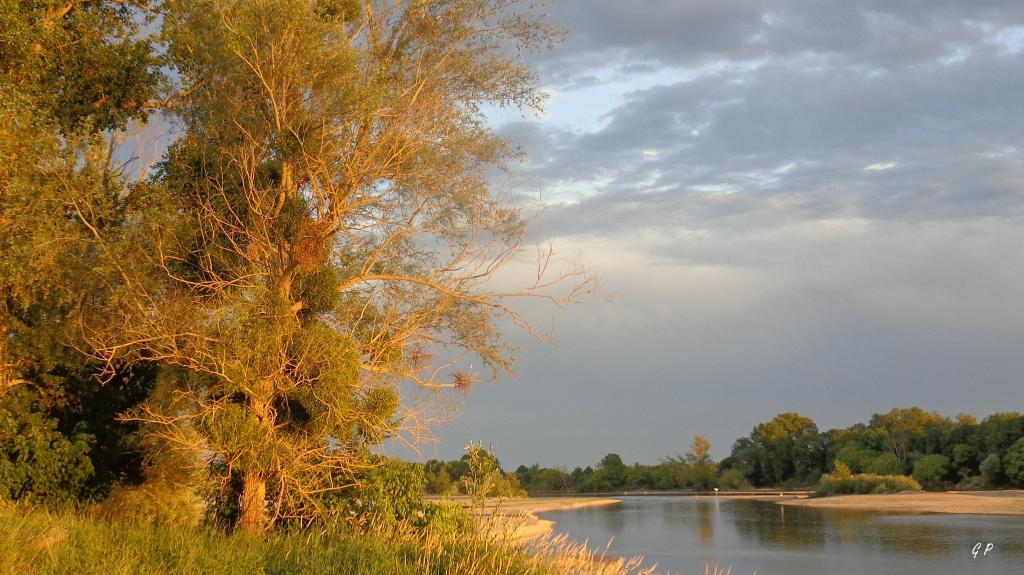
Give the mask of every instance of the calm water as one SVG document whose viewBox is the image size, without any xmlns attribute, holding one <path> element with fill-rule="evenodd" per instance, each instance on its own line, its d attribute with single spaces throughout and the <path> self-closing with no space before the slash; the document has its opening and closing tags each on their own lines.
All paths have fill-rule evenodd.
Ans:
<svg viewBox="0 0 1024 575">
<path fill-rule="evenodd" d="M 900 514 L 784 507 L 769 502 L 683 497 L 626 497 L 621 505 L 544 513 L 542 517 L 556 521 L 556 532 L 567 533 L 577 540 L 588 539 L 592 545 L 603 545 L 613 538 L 610 554 L 620 556 L 643 555 L 662 570 L 685 575 L 702 574 L 704 562 L 718 562 L 724 567 L 731 565 L 735 575 L 836 575 L 913 574 L 941 575 L 964 574 L 1024 574 L 1024 518 L 959 515 Z M 971 549 L 977 542 L 992 542 L 995 547 L 986 557 L 971 558 Z"/>
</svg>

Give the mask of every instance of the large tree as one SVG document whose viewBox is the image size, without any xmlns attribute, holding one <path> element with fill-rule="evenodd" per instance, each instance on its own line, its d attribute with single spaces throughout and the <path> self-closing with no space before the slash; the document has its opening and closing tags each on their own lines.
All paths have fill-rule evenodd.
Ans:
<svg viewBox="0 0 1024 575">
<path fill-rule="evenodd" d="M 140 32 L 148 14 L 132 3 L 117 1 L 0 0 L 0 427 L 0 461 L 4 491 L 12 498 L 31 497 L 44 500 L 102 495 L 137 457 L 130 453 L 129 427 L 116 422 L 115 415 L 145 395 L 149 370 L 122 371 L 107 387 L 98 386 L 92 375 L 100 368 L 74 349 L 69 327 L 76 323 L 77 311 L 85 302 L 101 300 L 110 294 L 90 280 L 100 255 L 84 241 L 92 235 L 81 210 L 89 209 L 88 220 L 109 234 L 121 225 L 123 185 L 110 160 L 114 133 L 133 119 L 144 120 L 160 80 L 151 44 Z"/>
<path fill-rule="evenodd" d="M 769 421 L 758 425 L 751 433 L 750 440 L 756 451 L 756 456 L 765 480 L 771 481 L 773 485 L 779 485 L 790 479 L 806 480 L 822 469 L 824 452 L 821 437 L 813 420 L 793 412 L 787 412 L 778 415 Z"/>
<path fill-rule="evenodd" d="M 528 294 L 568 302 L 590 289 L 589 278 L 579 266 L 548 275 L 549 252 L 542 252 L 535 279 L 513 290 L 496 290 L 487 282 L 521 250 L 525 220 L 489 192 L 489 169 L 501 165 L 515 151 L 488 129 L 484 114 L 488 106 L 535 106 L 541 101 L 534 77 L 518 55 L 547 45 L 553 33 L 514 0 L 445 0 L 404 2 L 323 0 L 168 0 L 162 6 L 163 40 L 180 84 L 173 108 L 183 128 L 152 181 L 132 187 L 133 228 L 108 235 L 96 225 L 93 240 L 109 258 L 100 271 L 117 294 L 112 303 L 82 322 L 82 334 L 111 375 L 140 362 L 165 365 L 152 399 L 132 414 L 167 445 L 201 453 L 223 481 L 225 498 L 237 501 L 239 527 L 256 532 L 277 519 L 309 519 L 320 511 L 324 494 L 348 487 L 367 460 L 367 448 L 395 431 L 401 420 L 399 385 L 409 381 L 425 389 L 464 389 L 475 379 L 470 360 L 492 375 L 509 368 L 512 357 L 496 325 L 502 316 L 525 326 L 507 299 Z"/>
</svg>

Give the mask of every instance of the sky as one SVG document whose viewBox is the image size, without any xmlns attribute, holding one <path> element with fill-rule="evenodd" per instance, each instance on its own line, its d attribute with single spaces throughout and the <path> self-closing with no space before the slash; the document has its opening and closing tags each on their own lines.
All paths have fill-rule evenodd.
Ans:
<svg viewBox="0 0 1024 575">
<path fill-rule="evenodd" d="M 553 0 L 548 20 L 569 29 L 571 36 L 554 51 L 530 58 L 549 97 L 544 114 L 493 114 L 493 128 L 528 154 L 501 185 L 518 197 L 541 198 L 546 207 L 534 222 L 531 238 L 552 241 L 562 254 L 582 254 L 601 275 L 602 295 L 560 311 L 524 301 L 520 308 L 536 324 L 554 333 L 555 345 L 510 330 L 508 339 L 521 348 L 513 380 L 478 386 L 462 399 L 461 412 L 409 458 L 458 458 L 468 439 L 492 444 L 506 469 L 530 463 L 569 467 L 591 465 L 612 451 L 628 462 L 652 463 L 687 450 L 694 433 L 709 436 L 715 457 L 727 456 L 732 442 L 781 411 L 798 411 L 826 429 L 851 425 L 898 406 L 916 405 L 950 415 L 1024 409 L 1024 249 L 1024 3 L 1014 0 Z"/>
</svg>

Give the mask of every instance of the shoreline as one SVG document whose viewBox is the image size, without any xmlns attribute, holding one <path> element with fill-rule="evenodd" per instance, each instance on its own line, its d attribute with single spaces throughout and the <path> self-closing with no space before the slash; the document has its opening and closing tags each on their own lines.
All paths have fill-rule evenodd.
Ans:
<svg viewBox="0 0 1024 575">
<path fill-rule="evenodd" d="M 517 543 L 525 543 L 552 533 L 556 522 L 551 520 L 541 519 L 537 514 L 551 511 L 568 510 L 621 504 L 622 500 L 605 497 L 538 497 L 536 498 L 510 498 L 488 503 L 476 513 L 476 520 L 483 522 L 492 522 L 500 528 L 512 527 L 511 540 Z M 468 496 L 455 496 L 446 499 L 459 503 L 468 508 Z"/>
<path fill-rule="evenodd" d="M 512 519 L 522 521 L 514 529 L 512 537 L 516 542 L 527 542 L 550 534 L 554 529 L 556 521 L 540 518 L 537 514 L 551 511 L 570 510 L 591 507 L 618 505 L 622 503 L 621 499 L 576 497 L 571 498 L 557 497 L 559 498 L 512 499 L 502 502 L 500 509 L 503 515 Z"/>
<path fill-rule="evenodd" d="M 1015 490 L 1011 491 L 973 491 L 923 492 L 887 494 L 842 495 L 818 498 L 795 498 L 777 499 L 776 503 L 783 506 L 846 510 L 918 513 L 981 515 L 1016 516 L 1024 515 L 1024 491 Z"/>
</svg>

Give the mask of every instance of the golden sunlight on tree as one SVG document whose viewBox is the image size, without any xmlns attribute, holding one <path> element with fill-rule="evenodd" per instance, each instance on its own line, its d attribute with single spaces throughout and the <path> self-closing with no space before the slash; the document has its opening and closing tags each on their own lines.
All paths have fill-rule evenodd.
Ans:
<svg viewBox="0 0 1024 575">
<path fill-rule="evenodd" d="M 129 414 L 168 446 L 211 458 L 221 480 L 223 500 L 239 502 L 236 520 L 244 530 L 260 531 L 276 520 L 308 519 L 320 513 L 326 495 L 352 485 L 357 471 L 368 465 L 367 448 L 385 439 L 416 414 L 403 411 L 397 386 L 406 380 L 426 389 L 466 389 L 478 375 L 461 367 L 465 355 L 492 376 L 511 367 L 511 354 L 496 325 L 502 316 L 529 329 L 509 303 L 513 297 L 540 297 L 560 305 L 591 292 L 593 279 L 578 263 L 554 272 L 549 249 L 541 253 L 533 281 L 511 291 L 495 291 L 487 282 L 522 250 L 526 223 L 517 210 L 501 203 L 489 190 L 485 170 L 502 164 L 515 151 L 490 131 L 482 116 L 483 106 L 536 107 L 541 101 L 533 76 L 516 54 L 546 47 L 555 34 L 510 0 L 468 0 L 409 3 L 209 0 L 164 3 L 163 40 L 183 86 L 172 107 L 185 128 L 150 181 L 130 188 L 131 225 L 111 237 L 92 225 L 95 242 L 108 257 L 95 269 L 96 281 L 117 287 L 110 303 L 81 320 L 81 337 L 110 374 L 144 361 L 165 365 L 151 399 Z M 90 208 L 83 205 L 82 218 L 88 225 Z"/>
</svg>

